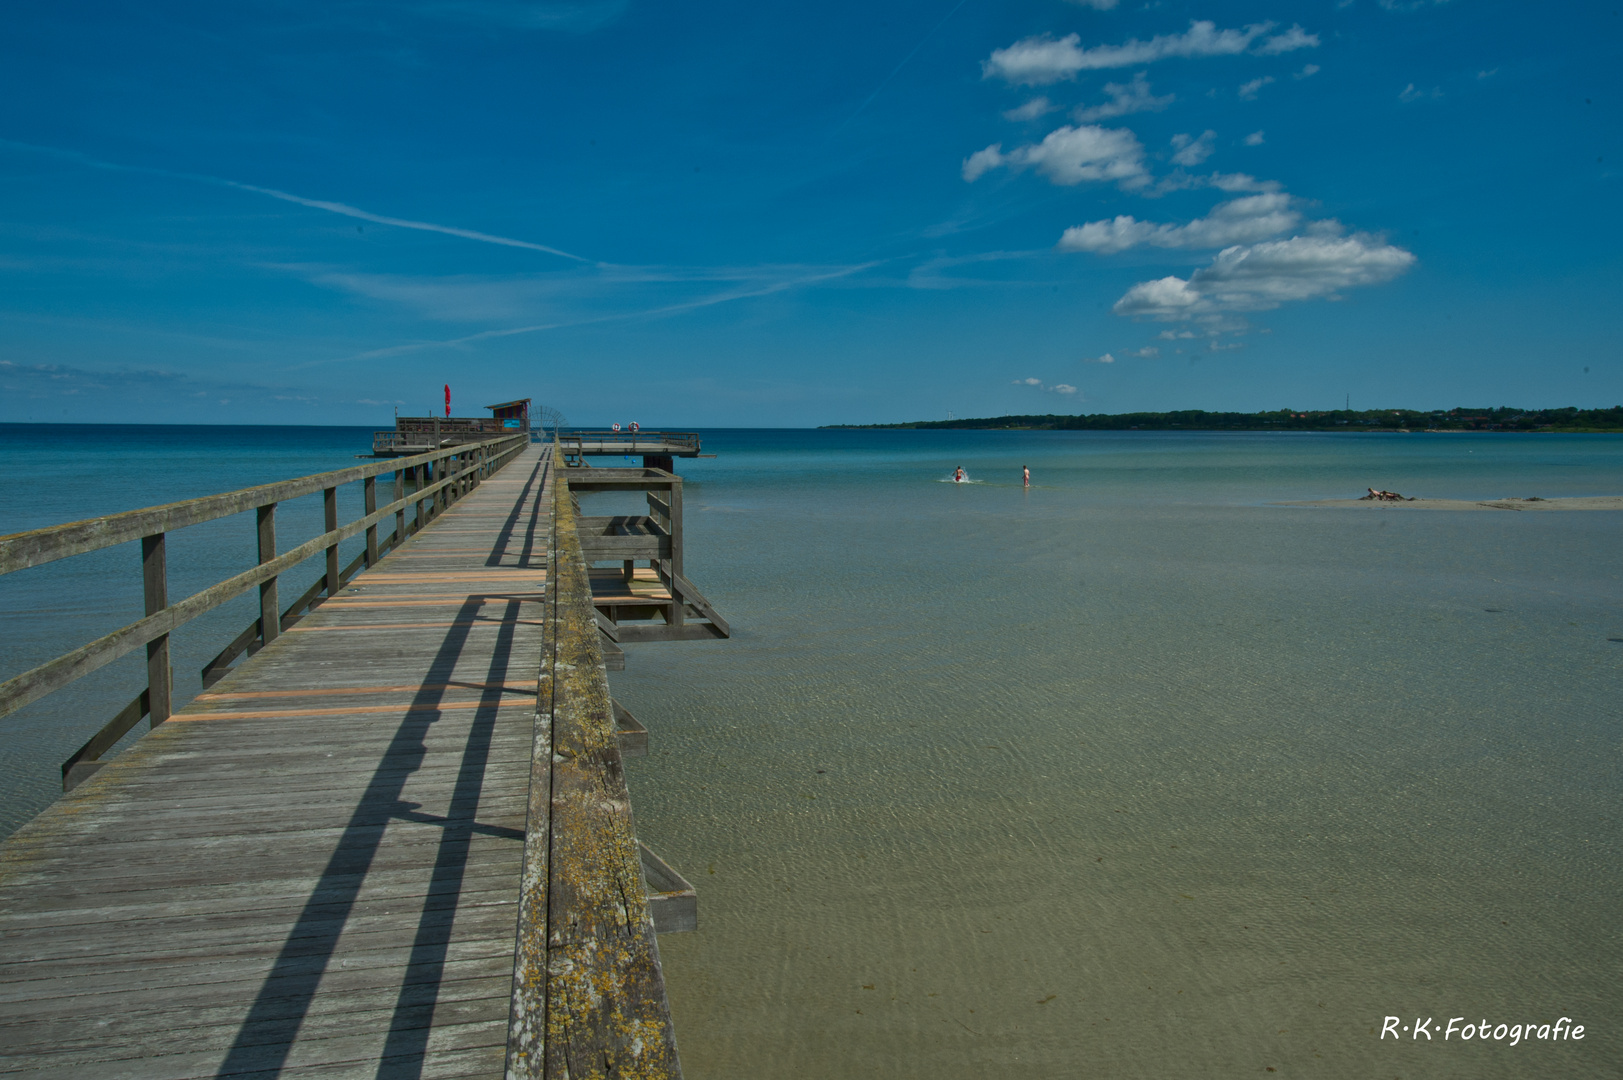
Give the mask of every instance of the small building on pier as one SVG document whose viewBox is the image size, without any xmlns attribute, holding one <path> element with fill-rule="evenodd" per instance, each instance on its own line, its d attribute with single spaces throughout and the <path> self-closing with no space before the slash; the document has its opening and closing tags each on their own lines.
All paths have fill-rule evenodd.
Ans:
<svg viewBox="0 0 1623 1080">
<path fill-rule="evenodd" d="M 395 430 L 374 432 L 373 457 L 406 456 L 530 431 L 530 397 L 486 406 L 493 414 L 489 417 L 397 416 Z"/>
</svg>

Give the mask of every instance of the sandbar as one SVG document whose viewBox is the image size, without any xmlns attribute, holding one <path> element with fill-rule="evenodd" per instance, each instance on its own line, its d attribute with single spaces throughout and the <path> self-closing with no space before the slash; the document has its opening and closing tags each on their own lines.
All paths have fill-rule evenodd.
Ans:
<svg viewBox="0 0 1623 1080">
<path fill-rule="evenodd" d="M 1448 499 L 1416 498 L 1397 501 L 1362 499 L 1334 499 L 1284 502 L 1273 505 L 1383 510 L 1520 511 L 1568 511 L 1623 510 L 1623 496 L 1593 496 L 1564 498 L 1505 498 L 1477 501 Z"/>
</svg>

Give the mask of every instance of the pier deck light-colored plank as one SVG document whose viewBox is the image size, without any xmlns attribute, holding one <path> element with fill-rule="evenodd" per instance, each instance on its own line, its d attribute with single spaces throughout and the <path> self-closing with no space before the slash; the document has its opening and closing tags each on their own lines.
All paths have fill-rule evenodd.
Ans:
<svg viewBox="0 0 1623 1080">
<path fill-rule="evenodd" d="M 196 1077 L 680 1077 L 654 933 L 697 927 L 694 889 L 635 838 L 620 755 L 646 753 L 647 730 L 609 695 L 603 668 L 620 655 L 599 629 L 599 605 L 674 603 L 652 568 L 615 583 L 589 575 L 555 446 L 528 448 L 236 666 L 0 845 L 0 1074 L 175 1080 Z M 669 543 L 644 557 L 671 559 Z"/>
</svg>

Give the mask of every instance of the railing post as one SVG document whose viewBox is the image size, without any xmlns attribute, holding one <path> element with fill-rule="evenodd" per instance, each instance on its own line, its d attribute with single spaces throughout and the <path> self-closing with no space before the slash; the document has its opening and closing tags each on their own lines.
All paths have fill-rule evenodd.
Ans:
<svg viewBox="0 0 1623 1080">
<path fill-rule="evenodd" d="M 365 533 L 366 551 L 366 565 L 369 569 L 379 561 L 378 531 L 376 523 L 368 525 Z M 363 482 L 364 513 L 369 516 L 377 511 L 376 476 L 367 476 Z"/>
<path fill-rule="evenodd" d="M 671 579 L 667 584 L 672 594 L 671 623 L 677 625 L 685 623 L 684 603 L 674 579 L 685 574 L 683 559 L 683 528 L 682 481 L 678 479 L 672 482 L 669 490 L 671 555 L 670 565 Z"/>
<path fill-rule="evenodd" d="M 326 548 L 326 592 L 329 597 L 336 595 L 340 587 L 339 545 L 335 542 Z M 334 486 L 323 490 L 324 518 L 325 528 L 328 533 L 338 530 L 337 490 Z"/>
<path fill-rule="evenodd" d="M 172 675 L 170 657 L 169 636 L 165 634 L 146 645 L 150 724 L 154 727 L 168 719 L 172 710 Z M 145 614 L 150 617 L 167 607 L 166 537 L 163 532 L 142 538 L 142 556 Z"/>
<path fill-rule="evenodd" d="M 396 510 L 394 535 L 391 545 L 391 550 L 399 547 L 406 537 L 406 530 L 405 509 L 403 505 Z M 397 469 L 395 473 L 394 502 L 401 503 L 405 497 L 405 469 Z"/>
<path fill-rule="evenodd" d="M 415 521 L 416 531 L 420 532 L 425 524 L 426 509 L 424 505 L 425 499 L 423 491 L 427 484 L 427 480 L 430 469 L 429 464 L 425 463 L 415 467 L 415 484 L 417 496 L 415 503 Z"/>
<path fill-rule="evenodd" d="M 260 584 L 260 636 L 263 644 L 267 645 L 276 639 L 280 632 L 280 613 L 277 589 L 277 578 L 273 576 Z M 276 556 L 275 502 L 257 508 L 258 561 L 262 564 L 273 560 Z"/>
</svg>

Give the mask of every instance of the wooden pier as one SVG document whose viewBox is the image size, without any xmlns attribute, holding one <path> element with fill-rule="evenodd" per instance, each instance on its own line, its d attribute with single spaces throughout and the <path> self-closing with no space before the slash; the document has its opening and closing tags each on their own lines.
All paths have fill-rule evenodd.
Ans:
<svg viewBox="0 0 1623 1080">
<path fill-rule="evenodd" d="M 558 441 L 566 465 L 573 468 L 584 467 L 588 456 L 642 456 L 644 466 L 674 472 L 674 459 L 680 457 L 691 458 L 715 456 L 701 453 L 702 447 L 699 435 L 694 433 L 630 430 L 614 431 L 572 429 L 559 432 Z"/>
<path fill-rule="evenodd" d="M 283 557 L 263 550 L 260 568 L 224 584 L 261 590 L 261 619 L 235 667 L 210 666 L 214 684 L 170 716 L 165 614 L 183 607 L 152 591 L 150 517 L 0 538 L 0 572 L 45 560 L 41 553 L 142 536 L 150 614 L 117 647 L 147 647 L 152 684 L 131 707 L 152 712 L 152 730 L 110 762 L 81 750 L 74 788 L 0 846 L 0 1072 L 35 1077 L 679 1077 L 655 934 L 697 924 L 693 889 L 637 840 L 620 760 L 646 746 L 647 731 L 608 695 L 604 650 L 626 636 L 618 612 L 644 620 L 642 639 L 727 636 L 727 626 L 681 573 L 679 478 L 637 469 L 663 513 L 624 527 L 635 540 L 605 550 L 588 547 L 620 526 L 579 528 L 559 450 L 523 437 L 308 479 L 325 491 L 364 478 L 369 513 L 310 542 Z M 328 551 L 323 577 L 286 612 L 276 604 L 276 576 L 303 550 Z M 48 665 L 0 685 L 0 706 L 13 707 L 65 673 Z M 337 565 L 337 543 L 366 529 L 367 552 L 347 570 Z M 371 478 L 395 470 L 396 500 L 377 508 Z M 396 532 L 380 541 L 375 528 L 393 516 Z M 591 560 L 623 564 L 594 576 Z M 641 588 L 641 606 L 618 602 Z"/>
</svg>

